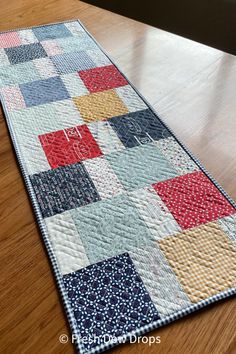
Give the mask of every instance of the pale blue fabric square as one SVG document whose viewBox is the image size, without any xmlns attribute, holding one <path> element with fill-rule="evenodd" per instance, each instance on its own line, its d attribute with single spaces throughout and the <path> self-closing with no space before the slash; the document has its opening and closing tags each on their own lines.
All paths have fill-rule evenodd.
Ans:
<svg viewBox="0 0 236 354">
<path fill-rule="evenodd" d="M 51 39 L 55 39 L 55 38 L 72 36 L 72 34 L 64 24 L 56 24 L 52 25 L 46 26 L 32 28 L 33 31 L 38 40 L 41 41 Z"/>
<path fill-rule="evenodd" d="M 54 77 L 44 80 L 40 80 L 33 82 L 20 85 L 20 88 L 24 98 L 27 107 L 36 106 L 42 104 L 60 100 L 66 99 L 70 97 L 60 77 Z"/>
<path fill-rule="evenodd" d="M 154 143 L 149 143 L 151 144 L 141 145 L 133 148 L 129 148 L 106 156 L 106 160 L 107 159 L 114 170 L 116 174 L 120 181 L 127 190 L 132 190 L 137 188 L 141 188 L 150 184 L 158 182 L 164 180 L 176 177 L 178 174 L 175 170 L 161 153 Z"/>
<path fill-rule="evenodd" d="M 59 55 L 57 55 L 50 58 L 60 74 L 64 74 L 92 68 L 96 67 L 96 65 L 88 55 L 83 51 L 77 51 L 79 52 L 67 53 Z"/>
<path fill-rule="evenodd" d="M 0 67 L 0 88 L 4 87 L 5 86 L 19 84 L 27 83 L 27 82 L 39 80 L 41 78 L 38 71 L 37 70 L 33 63 L 34 62 L 24 62 L 26 63 L 16 64 L 16 65 Z"/>
<path fill-rule="evenodd" d="M 121 253 L 129 251 L 129 249 L 140 248 L 151 244 L 152 240 L 152 236 L 147 227 L 140 217 L 136 208 L 127 195 L 123 194 L 113 198 L 101 201 L 70 211 L 83 245 L 86 251 L 86 254 L 91 263 L 97 262 L 115 255 Z"/>
<path fill-rule="evenodd" d="M 95 49 L 97 48 L 93 40 L 84 33 L 82 32 L 80 36 L 69 37 L 65 38 L 59 38 L 55 41 L 59 44 L 60 47 L 63 51 L 63 53 L 74 52 L 87 50 L 91 49 Z"/>
</svg>

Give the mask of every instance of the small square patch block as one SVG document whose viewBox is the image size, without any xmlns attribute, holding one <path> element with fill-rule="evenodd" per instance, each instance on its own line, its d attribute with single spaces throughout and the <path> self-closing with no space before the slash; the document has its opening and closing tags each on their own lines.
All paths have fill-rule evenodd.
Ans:
<svg viewBox="0 0 236 354">
<path fill-rule="evenodd" d="M 79 74 L 80 77 L 83 81 L 88 90 L 92 93 L 106 90 L 111 89 L 122 86 L 126 85 L 129 83 L 127 81 L 119 71 L 114 65 L 107 65 L 109 66 L 104 66 L 91 69 L 90 70 L 80 71 Z"/>
<path fill-rule="evenodd" d="M 66 24 L 55 24 L 51 25 L 47 25 L 33 28 L 34 35 L 36 36 L 39 41 L 41 41 L 49 39 L 61 38 L 68 37 L 72 36 L 72 34 L 65 25 Z"/>
<path fill-rule="evenodd" d="M 169 137 L 171 135 L 158 118 L 154 115 L 150 109 L 146 109 L 116 117 L 110 118 L 109 123 L 115 131 L 118 136 L 124 145 L 129 148 L 142 144 Z"/>
<path fill-rule="evenodd" d="M 108 91 L 99 92 L 79 97 L 73 98 L 73 100 L 81 115 L 85 123 L 101 120 L 106 120 L 112 117 L 128 113 L 128 109 L 114 90 L 106 90 Z"/>
<path fill-rule="evenodd" d="M 91 349 L 99 344 L 104 344 L 107 337 L 119 337 L 159 319 L 159 315 L 142 280 L 137 272 L 128 252 L 92 265 L 78 271 L 63 276 L 64 283 L 68 294 L 69 300 L 77 322 L 80 336 L 90 338 L 85 344 L 86 352 L 90 352 Z"/>
<path fill-rule="evenodd" d="M 2 33 L 0 35 L 0 48 L 7 48 L 14 47 L 18 46 L 22 44 L 21 39 L 18 33 L 19 32 L 15 32 L 11 31 L 10 32 Z"/>
<path fill-rule="evenodd" d="M 7 86 L 1 89 L 0 91 L 3 96 L 5 103 L 9 111 L 15 110 L 22 109 L 26 107 L 25 104 L 24 99 L 21 92 L 19 88 L 20 87 L 16 85 L 14 86 Z"/>
<path fill-rule="evenodd" d="M 172 268 L 186 293 L 192 302 L 195 303 L 226 290 L 236 286 L 236 248 L 231 240 L 223 231 L 217 222 L 211 222 L 185 231 L 175 236 L 169 236 L 159 241 L 159 245 L 162 251 Z"/>
<path fill-rule="evenodd" d="M 52 168 L 56 168 L 60 166 L 70 165 L 83 160 L 88 159 L 94 158 L 103 155 L 97 143 L 93 137 L 89 129 L 86 125 L 82 125 L 66 129 L 38 136 L 49 163 Z"/>
<path fill-rule="evenodd" d="M 70 98 L 69 94 L 66 89 L 60 77 L 52 77 L 52 78 L 21 84 L 20 87 L 22 93 L 27 107 L 31 107 L 51 102 L 62 100 Z"/>
<path fill-rule="evenodd" d="M 66 166 L 32 175 L 30 177 L 43 217 L 49 217 L 59 213 L 95 202 L 101 199 L 100 198 L 95 187 L 86 170 L 82 164 L 78 163 L 77 164 Z"/>
<path fill-rule="evenodd" d="M 206 175 L 200 171 L 188 174 L 154 184 L 153 187 L 166 205 L 182 229 L 186 229 L 198 226 L 199 225 L 236 213 L 236 211 L 233 207 L 214 185 Z"/>
<path fill-rule="evenodd" d="M 53 56 L 51 59 L 57 70 L 59 74 L 67 74 L 96 67 L 96 65 L 92 60 L 86 53 L 85 51 L 79 51 L 75 52 L 71 52 Z"/>
<path fill-rule="evenodd" d="M 34 43 L 30 44 L 17 46 L 19 47 L 6 48 L 5 51 L 11 64 L 18 64 L 23 62 L 27 62 L 36 59 L 47 57 L 47 53 L 46 52 L 40 43 Z"/>
</svg>

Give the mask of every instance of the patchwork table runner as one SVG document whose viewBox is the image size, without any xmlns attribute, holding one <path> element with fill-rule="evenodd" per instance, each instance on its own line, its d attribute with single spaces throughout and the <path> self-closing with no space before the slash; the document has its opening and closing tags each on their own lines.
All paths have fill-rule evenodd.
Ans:
<svg viewBox="0 0 236 354">
<path fill-rule="evenodd" d="M 217 300 L 235 293 L 236 279 L 236 210 L 233 202 L 164 124 L 78 21 L 69 22 L 0 33 L 0 85 L 1 101 L 22 172 L 27 186 L 62 296 L 79 353 L 97 353 L 109 348 L 120 340 L 129 339 L 131 334 L 139 335 L 167 323 Z"/>
</svg>

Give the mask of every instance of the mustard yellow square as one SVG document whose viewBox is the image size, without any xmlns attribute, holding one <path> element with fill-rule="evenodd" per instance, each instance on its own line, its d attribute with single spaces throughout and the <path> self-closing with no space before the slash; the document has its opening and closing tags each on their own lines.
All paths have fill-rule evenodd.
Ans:
<svg viewBox="0 0 236 354">
<path fill-rule="evenodd" d="M 169 262 L 179 281 L 192 302 L 196 302 L 200 301 L 236 285 L 236 248 L 229 237 L 226 235 L 217 222 L 211 222 L 195 228 L 185 231 L 174 236 L 167 237 L 159 241 L 160 248 Z"/>
<path fill-rule="evenodd" d="M 120 98 L 114 90 L 106 90 L 108 91 L 99 92 L 83 96 L 72 98 L 81 115 L 86 124 L 87 123 L 99 120 L 104 120 L 112 117 L 117 116 L 128 113 L 128 109 Z"/>
</svg>

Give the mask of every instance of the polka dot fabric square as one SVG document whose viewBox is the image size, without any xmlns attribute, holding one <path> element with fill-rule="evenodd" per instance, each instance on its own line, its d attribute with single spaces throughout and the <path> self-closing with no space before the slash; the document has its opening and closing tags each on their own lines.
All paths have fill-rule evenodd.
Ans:
<svg viewBox="0 0 236 354">
<path fill-rule="evenodd" d="M 49 253 L 53 258 L 57 279 L 60 283 L 73 333 L 86 339 L 77 341 L 77 348 L 81 354 L 98 353 L 114 345 L 103 336 L 126 336 L 131 331 L 143 333 L 216 300 L 235 292 L 236 224 L 236 207 L 219 186 L 204 173 L 202 168 L 182 146 L 164 123 L 153 111 L 77 20 L 0 33 L 0 97 L 20 159 L 27 185 L 34 202 L 46 246 L 50 245 Z"/>
</svg>

